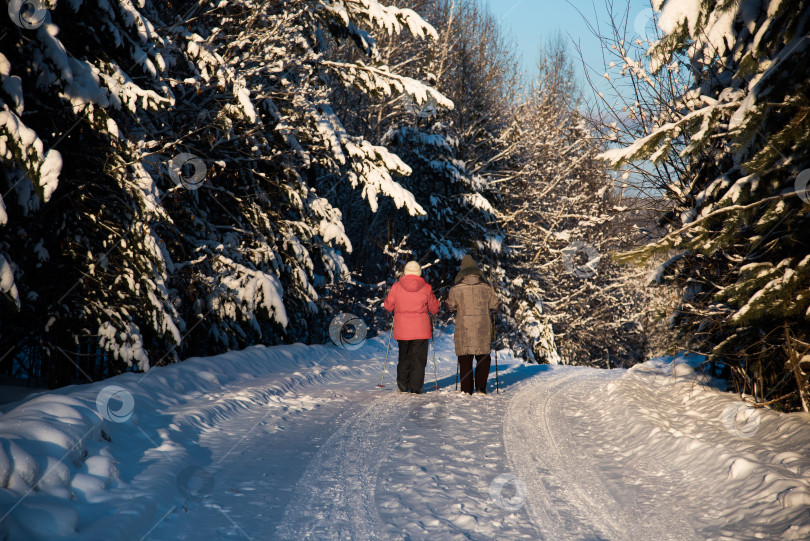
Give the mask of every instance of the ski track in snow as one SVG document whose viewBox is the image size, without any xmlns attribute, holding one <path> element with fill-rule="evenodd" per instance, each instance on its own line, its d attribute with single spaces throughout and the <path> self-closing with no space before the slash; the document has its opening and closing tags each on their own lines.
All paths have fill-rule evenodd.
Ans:
<svg viewBox="0 0 810 541">
<path fill-rule="evenodd" d="M 384 457 L 397 428 L 397 407 L 402 398 L 388 394 L 367 406 L 339 428 L 325 443 L 309 464 L 305 473 L 297 484 L 280 524 L 276 530 L 277 538 L 286 540 L 315 539 L 331 540 L 346 539 L 380 539 L 382 526 L 375 502 L 374 489 L 380 457 Z"/>
<path fill-rule="evenodd" d="M 403 416 L 399 441 L 382 461 L 376 490 L 380 514 L 387 526 L 385 539 L 439 539 L 444 540 L 537 539 L 537 531 L 522 505 L 513 510 L 500 508 L 491 498 L 490 486 L 498 476 L 510 473 L 506 464 L 501 426 L 507 394 L 468 396 L 449 390 L 420 397 L 408 397 L 413 403 Z"/>
<path fill-rule="evenodd" d="M 510 466 L 528 486 L 528 504 L 533 522 L 539 527 L 543 539 L 629 539 L 687 540 L 700 538 L 671 506 L 667 510 L 641 509 L 639 488 L 623 486 L 611 482 L 586 450 L 595 442 L 579 441 L 572 428 L 577 425 L 564 417 L 582 417 L 587 407 L 587 397 L 620 375 L 624 371 L 598 371 L 569 368 L 551 377 L 532 382 L 511 394 L 504 424 L 504 436 Z"/>
<path fill-rule="evenodd" d="M 603 509 L 602 501 L 593 506 L 592 496 L 602 495 L 605 491 L 600 486 L 597 494 L 592 490 L 598 483 L 589 475 L 570 471 L 570 461 L 556 442 L 548 421 L 549 403 L 559 392 L 569 389 L 566 383 L 574 377 L 575 373 L 569 373 L 542 389 L 532 386 L 526 386 L 511 397 L 504 425 L 504 436 L 509 463 L 518 478 L 528 484 L 528 506 L 533 522 L 538 525 L 543 539 L 557 539 L 563 529 L 570 538 L 604 539 L 613 537 L 618 530 L 611 516 L 604 517 L 600 512 L 596 523 L 608 531 L 596 529 L 593 521 L 588 521 L 588 516 Z M 586 482 L 590 491 L 571 484 Z M 525 432 L 527 426 L 533 433 L 528 436 Z M 544 446 L 538 447 L 535 442 L 545 442 Z"/>
</svg>

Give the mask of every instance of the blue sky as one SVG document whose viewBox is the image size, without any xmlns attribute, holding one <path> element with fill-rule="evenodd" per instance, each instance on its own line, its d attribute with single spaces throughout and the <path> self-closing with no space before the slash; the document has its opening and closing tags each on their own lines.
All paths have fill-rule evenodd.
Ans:
<svg viewBox="0 0 810 541">
<path fill-rule="evenodd" d="M 488 3 L 494 15 L 517 42 L 525 70 L 534 75 L 539 45 L 560 31 L 568 44 L 580 81 L 580 87 L 589 99 L 592 93 L 584 77 L 584 69 L 573 44 L 574 40 L 578 41 L 586 62 L 597 71 L 591 73 L 591 78 L 606 96 L 611 94 L 606 80 L 601 76 L 605 72 L 601 44 L 588 27 L 588 23 L 594 26 L 598 23 L 605 34 L 608 29 L 608 10 L 606 4 L 609 0 L 482 0 Z M 628 11 L 628 24 L 631 29 L 644 32 L 645 26 L 651 24 L 649 17 L 651 13 L 649 0 L 613 0 L 613 13 L 620 15 Z"/>
</svg>

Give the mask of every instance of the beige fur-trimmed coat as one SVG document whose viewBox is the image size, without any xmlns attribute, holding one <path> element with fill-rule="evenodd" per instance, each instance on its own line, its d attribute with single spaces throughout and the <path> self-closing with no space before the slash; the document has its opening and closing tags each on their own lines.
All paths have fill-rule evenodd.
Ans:
<svg viewBox="0 0 810 541">
<path fill-rule="evenodd" d="M 476 355 L 489 354 L 491 350 L 492 331 L 489 311 L 497 309 L 499 302 L 494 290 L 479 276 L 474 273 L 465 277 L 456 285 L 450 289 L 446 303 L 449 309 L 457 311 L 454 340 L 456 355 Z"/>
</svg>

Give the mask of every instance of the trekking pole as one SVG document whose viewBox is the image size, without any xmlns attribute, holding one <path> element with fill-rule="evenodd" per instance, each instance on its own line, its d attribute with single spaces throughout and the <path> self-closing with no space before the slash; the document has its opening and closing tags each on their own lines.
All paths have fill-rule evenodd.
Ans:
<svg viewBox="0 0 810 541">
<path fill-rule="evenodd" d="M 491 316 L 492 330 L 492 336 L 494 351 L 496 371 L 496 394 L 499 394 L 499 373 L 497 353 L 497 330 L 496 330 L 494 313 L 490 312 Z M 492 267 L 490 267 L 490 271 L 489 276 L 490 277 L 489 284 L 494 292 L 494 287 L 491 285 L 494 283 L 492 275 Z"/>
<path fill-rule="evenodd" d="M 386 354 L 382 375 L 381 382 L 382 383 L 376 386 L 381 389 L 385 387 L 383 383 L 384 381 L 384 377 L 386 369 L 390 346 L 391 341 L 391 337 L 393 333 L 393 329 L 390 329 L 389 334 L 388 344 L 386 350 Z"/>
<path fill-rule="evenodd" d="M 433 352 L 434 375 L 435 379 L 435 390 L 439 390 L 437 374 L 436 362 L 435 341 L 433 335 L 433 320 L 431 315 L 430 319 L 431 323 L 431 340 Z"/>
<path fill-rule="evenodd" d="M 494 348 L 495 359 L 496 373 L 496 394 L 499 394 L 499 375 L 498 362 L 497 339 L 497 334 L 494 319 L 494 314 L 493 317 L 493 326 Z"/>
<path fill-rule="evenodd" d="M 498 359 L 497 348 L 495 351 L 495 355 L 496 375 L 496 394 L 499 394 L 499 385 L 498 364 Z"/>
<path fill-rule="evenodd" d="M 460 361 L 457 357 L 457 368 L 455 386 L 455 390 L 458 391 L 459 382 L 460 370 Z"/>
</svg>

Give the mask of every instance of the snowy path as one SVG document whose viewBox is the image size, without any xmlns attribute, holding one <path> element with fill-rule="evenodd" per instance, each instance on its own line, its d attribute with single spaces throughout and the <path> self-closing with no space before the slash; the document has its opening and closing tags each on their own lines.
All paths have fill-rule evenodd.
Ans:
<svg viewBox="0 0 810 541">
<path fill-rule="evenodd" d="M 579 470 L 574 466 L 576 452 L 567 445 L 566 433 L 554 432 L 560 425 L 549 417 L 555 414 L 553 409 L 561 398 L 571 396 L 572 386 L 576 386 L 578 391 L 588 392 L 587 386 L 581 385 L 576 373 L 572 372 L 543 382 L 541 389 L 538 385 L 531 385 L 514 393 L 511 398 L 504 424 L 504 436 L 510 465 L 520 479 L 527 480 L 528 507 L 533 522 L 538 525 L 544 539 L 581 538 L 595 539 L 624 538 L 615 518 L 605 507 L 612 497 L 591 469 Z M 591 377 L 586 380 L 591 386 L 595 378 Z M 543 442 L 540 447 L 535 442 Z"/>
<path fill-rule="evenodd" d="M 522 508 L 516 511 L 500 509 L 490 497 L 490 484 L 506 467 L 501 425 L 508 394 L 469 397 L 454 391 L 455 359 L 447 351 L 452 335 L 438 339 L 440 391 L 435 392 L 430 362 L 424 395 L 403 395 L 392 389 L 393 364 L 389 364 L 386 390 L 376 390 L 379 372 L 364 374 L 350 373 L 327 384 L 306 382 L 288 392 L 280 399 L 287 409 L 282 418 L 270 412 L 242 414 L 203 432 L 199 444 L 209 450 L 212 465 L 204 468 L 214 481 L 214 489 L 186 502 L 184 508 L 165 517 L 149 533 L 147 540 L 196 539 L 204 532 L 215 532 L 221 538 L 282 539 L 432 539 L 536 539 L 537 531 Z M 544 369 L 514 365 L 501 373 L 503 385 Z M 298 399 L 309 408 L 296 404 Z"/>
<path fill-rule="evenodd" d="M 434 389 L 431 360 L 423 395 L 404 395 L 394 391 L 395 346 L 383 390 L 377 389 L 386 343 L 378 337 L 354 352 L 316 345 L 258 348 L 182 363 L 145 375 L 129 374 L 108 381 L 40 396 L 0 417 L 0 436 L 8 438 L 12 468 L 6 468 L 9 490 L 0 491 L 0 539 L 143 539 L 162 541 L 190 539 L 321 540 L 424 539 L 447 540 L 529 539 L 562 540 L 809 539 L 810 530 L 810 415 L 757 410 L 754 424 L 739 423 L 740 402 L 707 386 L 685 358 L 651 361 L 627 371 L 526 364 L 501 358 L 501 395 L 494 394 L 494 376 L 487 396 L 468 396 L 453 390 L 456 367 L 450 332 L 437 336 L 439 392 Z M 122 422 L 100 421 L 93 411 L 110 383 L 133 396 L 132 419 Z M 35 492 L 24 487 L 38 476 L 48 481 Z"/>
<path fill-rule="evenodd" d="M 201 444 L 211 449 L 214 468 L 209 468 L 217 488 L 199 502 L 188 502 L 185 512 L 170 515 L 150 533 L 148 540 L 194 539 L 204 532 L 216 531 L 219 537 L 292 540 L 305 539 L 696 539 L 694 529 L 673 518 L 672 509 L 639 518 L 630 490 L 621 493 L 601 480 L 598 472 L 571 433 L 571 413 L 582 415 L 589 395 L 624 372 L 512 365 L 503 372 L 504 394 L 470 397 L 454 392 L 451 356 L 442 356 L 442 390 L 436 393 L 428 381 L 425 395 L 418 396 L 374 390 L 376 375 L 346 378 L 330 385 L 307 385 L 284 400 L 293 403 L 298 398 L 312 407 L 293 407 L 282 424 L 266 422 L 268 414 L 240 416 L 204 435 Z M 235 435 L 248 432 L 235 452 L 230 452 Z M 526 483 L 526 494 L 519 493 L 511 479 Z"/>
</svg>

